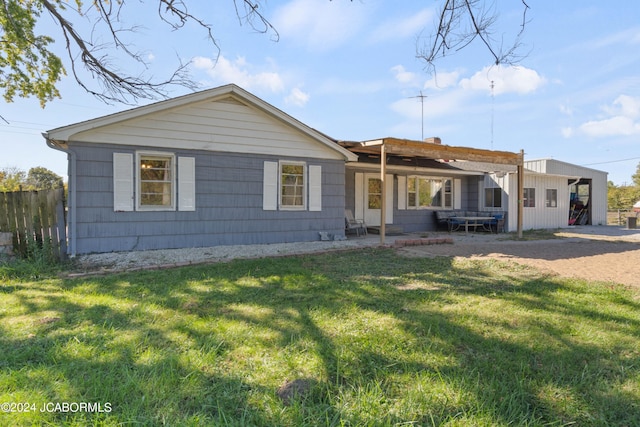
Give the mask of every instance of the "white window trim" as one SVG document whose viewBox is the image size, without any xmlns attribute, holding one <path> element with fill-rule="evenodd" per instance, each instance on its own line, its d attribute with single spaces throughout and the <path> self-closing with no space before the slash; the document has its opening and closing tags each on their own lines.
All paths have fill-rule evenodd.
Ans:
<svg viewBox="0 0 640 427">
<path fill-rule="evenodd" d="M 309 183 L 308 178 L 308 170 L 307 163 L 303 161 L 298 161 L 280 160 L 278 163 L 278 202 L 279 210 L 286 211 L 303 211 L 307 210 L 307 198 L 308 192 L 307 188 Z M 302 192 L 303 190 L 302 199 L 302 206 L 286 205 L 282 204 L 282 174 L 283 166 L 287 166 L 285 165 L 303 166 L 303 180 Z"/>
<path fill-rule="evenodd" d="M 135 173 L 136 179 L 136 211 L 176 211 L 176 194 L 177 190 L 176 173 L 176 157 L 175 153 L 156 151 L 137 151 L 136 154 Z M 141 187 L 142 181 L 140 171 L 140 165 L 143 157 L 150 157 L 169 158 L 171 161 L 171 206 L 159 206 L 141 205 Z"/>
</svg>

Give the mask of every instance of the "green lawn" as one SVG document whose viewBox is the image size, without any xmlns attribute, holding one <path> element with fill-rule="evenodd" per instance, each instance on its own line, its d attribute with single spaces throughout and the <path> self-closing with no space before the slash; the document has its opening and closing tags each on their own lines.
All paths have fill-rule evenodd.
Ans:
<svg viewBox="0 0 640 427">
<path fill-rule="evenodd" d="M 0 412 L 0 425 L 85 425 L 382 426 L 392 425 L 503 426 L 640 426 L 640 291 L 617 286 L 541 276 L 536 270 L 494 261 L 455 261 L 449 258 L 407 259 L 386 248 L 315 255 L 256 260 L 80 279 L 15 275 L 11 267 L 0 268 L 0 408 L 30 412 Z M 306 388 L 285 403 L 277 393 L 282 384 L 303 378 Z"/>
</svg>

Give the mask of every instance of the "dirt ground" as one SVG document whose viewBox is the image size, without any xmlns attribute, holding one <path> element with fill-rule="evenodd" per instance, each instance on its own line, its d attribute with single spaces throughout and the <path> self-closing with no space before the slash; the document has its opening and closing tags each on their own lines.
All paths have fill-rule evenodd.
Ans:
<svg viewBox="0 0 640 427">
<path fill-rule="evenodd" d="M 475 258 L 492 258 L 519 263 L 535 267 L 545 272 L 565 277 L 574 277 L 614 284 L 621 284 L 640 288 L 640 230 L 627 230 L 621 227 L 607 226 L 589 226 L 563 230 L 555 233 L 554 238 L 522 241 L 506 239 L 504 235 L 488 235 L 484 233 L 451 233 L 454 239 L 454 244 L 405 247 L 399 250 L 402 255 L 419 257 L 448 256 L 457 256 Z"/>
</svg>

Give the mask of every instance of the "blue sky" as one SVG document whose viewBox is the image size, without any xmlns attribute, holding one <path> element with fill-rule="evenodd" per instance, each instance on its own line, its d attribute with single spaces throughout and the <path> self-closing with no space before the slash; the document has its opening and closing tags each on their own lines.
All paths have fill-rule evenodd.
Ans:
<svg viewBox="0 0 640 427">
<path fill-rule="evenodd" d="M 238 22 L 230 0 L 191 11 L 212 23 L 220 48 L 219 55 L 194 25 L 172 33 L 155 20 L 154 2 L 130 7 L 128 21 L 148 26 L 135 35 L 136 46 L 150 60 L 152 75 L 165 76 L 176 64 L 176 56 L 191 62 L 190 75 L 205 89 L 234 82 L 303 122 L 337 139 L 364 140 L 388 137 L 420 139 L 424 128 L 424 137 L 439 136 L 444 144 L 510 151 L 525 150 L 525 159 L 552 158 L 609 172 L 609 179 L 618 185 L 631 182 L 640 158 L 640 3 L 629 0 L 611 5 L 602 1 L 558 2 L 529 2 L 528 22 L 521 40 L 523 58 L 517 67 L 493 67 L 490 55 L 477 43 L 436 63 L 436 74 L 430 74 L 416 55 L 418 40 L 431 34 L 441 1 L 339 0 L 316 0 L 266 1 L 261 10 L 278 31 L 279 41 L 273 42 L 274 33 L 261 34 Z M 66 155 L 48 148 L 40 132 L 130 108 L 125 105 L 106 105 L 81 90 L 69 76 L 59 85 L 62 96 L 41 109 L 36 99 L 18 99 L 13 103 L 0 103 L 0 113 L 10 124 L 0 123 L 1 167 L 17 167 L 24 170 L 40 165 L 66 177 Z M 499 0 L 489 2 L 500 15 L 495 35 L 509 45 L 522 20 L 522 2 Z M 171 89 L 171 96 L 188 93 L 184 88 Z M 426 95 L 423 107 L 416 95 Z M 53 28 L 44 19 L 42 28 Z M 126 62 L 120 68 L 129 72 Z"/>
</svg>

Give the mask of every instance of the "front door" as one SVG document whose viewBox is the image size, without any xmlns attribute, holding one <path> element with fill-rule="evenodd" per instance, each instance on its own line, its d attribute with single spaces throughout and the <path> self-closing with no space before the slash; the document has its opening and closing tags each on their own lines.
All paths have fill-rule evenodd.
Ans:
<svg viewBox="0 0 640 427">
<path fill-rule="evenodd" d="M 379 174 L 368 174 L 356 173 L 356 217 L 363 218 L 366 224 L 372 226 L 380 226 L 381 220 L 382 194 L 382 182 Z M 393 224 L 393 175 L 387 175 L 385 180 L 386 188 L 386 203 L 385 220 L 386 224 Z"/>
</svg>

